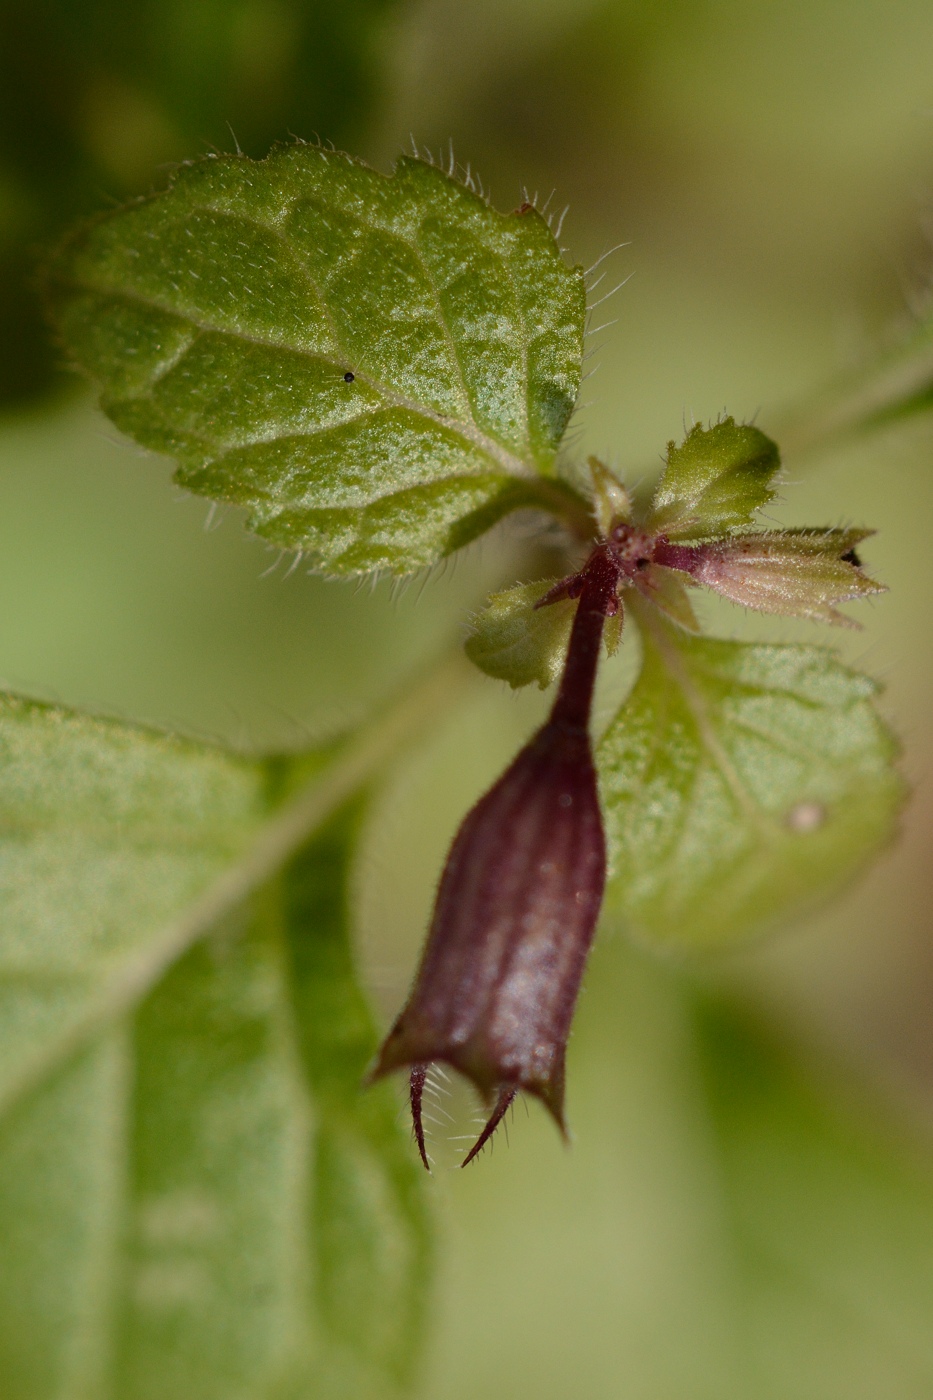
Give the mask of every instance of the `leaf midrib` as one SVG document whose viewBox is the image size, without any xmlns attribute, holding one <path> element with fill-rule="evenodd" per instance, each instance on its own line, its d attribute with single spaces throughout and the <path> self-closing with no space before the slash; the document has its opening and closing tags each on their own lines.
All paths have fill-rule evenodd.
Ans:
<svg viewBox="0 0 933 1400">
<path fill-rule="evenodd" d="M 214 324 L 188 311 L 183 312 L 159 299 L 133 289 L 60 278 L 60 285 L 70 290 L 128 302 L 179 320 L 193 327 L 201 334 L 224 336 L 266 349 L 281 349 L 302 357 L 333 365 L 338 372 L 352 371 L 357 379 L 378 394 L 389 404 L 406 410 L 452 432 L 481 451 L 511 476 L 528 479 L 540 476 L 536 466 L 517 456 L 496 439 L 479 428 L 471 414 L 468 419 L 451 417 L 398 393 L 376 377 L 352 366 L 348 360 L 317 351 L 312 351 L 288 341 L 257 336 L 241 329 Z M 318 288 L 305 269 L 301 271 L 327 315 L 335 351 L 341 353 L 340 339 L 333 326 L 331 314 Z M 450 330 L 438 303 L 438 314 L 448 343 L 453 344 Z M 190 342 L 169 368 L 182 361 L 195 342 Z M 280 232 L 262 224 L 255 225 L 266 231 L 275 233 L 289 247 Z M 208 206 L 199 206 L 195 212 L 219 213 Z M 527 356 L 524 377 L 527 415 Z M 462 371 L 457 354 L 454 358 L 462 384 Z M 128 398 L 146 399 L 149 393 L 141 393 Z M 468 395 L 465 404 L 470 407 Z"/>
<path fill-rule="evenodd" d="M 461 354 L 444 312 L 437 282 L 420 248 L 421 221 L 408 239 L 396 230 L 360 220 L 363 227 L 383 233 L 410 248 L 417 260 L 433 296 L 437 317 L 457 372 L 464 408 L 469 421 L 464 436 L 478 435 L 471 440 L 487 439 L 477 423 L 464 372 Z M 194 212 L 217 214 L 223 217 L 240 219 L 258 229 L 272 234 L 286 249 L 293 264 L 307 283 L 321 308 L 335 346 L 342 350 L 341 337 L 329 302 L 317 280 L 301 259 L 285 233 L 276 225 L 267 224 L 253 216 L 239 211 L 235 213 L 209 205 L 195 205 Z M 517 317 L 524 333 L 519 338 L 519 348 L 522 360 L 522 375 L 525 437 L 530 449 L 529 414 L 528 335 L 512 264 L 495 248 L 483 242 L 485 248 L 497 261 L 511 284 Z M 511 459 L 527 468 L 527 464 L 494 439 L 488 439 L 501 447 Z M 382 382 L 355 371 L 358 378 L 378 389 Z M 352 368 L 347 360 L 343 368 Z"/>
<path fill-rule="evenodd" d="M 421 737 L 434 715 L 447 713 L 450 703 L 476 675 L 456 648 L 390 709 L 364 729 L 333 760 L 263 825 L 237 864 L 222 873 L 186 910 L 151 938 L 145 949 L 126 959 L 118 974 L 88 1000 L 83 1010 L 62 1033 L 25 1061 L 0 1090 L 0 1114 L 4 1113 L 101 1030 L 132 1009 L 184 953 L 273 878 L 335 810 L 366 783 L 408 743 Z"/>
</svg>

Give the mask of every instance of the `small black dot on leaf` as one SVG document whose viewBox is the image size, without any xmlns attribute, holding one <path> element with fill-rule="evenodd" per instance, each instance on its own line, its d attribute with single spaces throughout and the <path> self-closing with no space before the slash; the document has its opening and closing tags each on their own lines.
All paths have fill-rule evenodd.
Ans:
<svg viewBox="0 0 933 1400">
<path fill-rule="evenodd" d="M 345 382 L 350 383 L 354 382 L 355 376 L 352 371 L 347 371 L 343 376 Z"/>
<path fill-rule="evenodd" d="M 856 567 L 861 567 L 861 559 L 854 548 L 847 551 L 840 556 L 841 561 L 846 562 Z"/>
</svg>

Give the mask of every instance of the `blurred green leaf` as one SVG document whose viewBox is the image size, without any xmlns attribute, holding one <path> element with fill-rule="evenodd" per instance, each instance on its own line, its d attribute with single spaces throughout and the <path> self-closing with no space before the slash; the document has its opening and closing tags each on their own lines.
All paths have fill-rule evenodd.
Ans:
<svg viewBox="0 0 933 1400">
<path fill-rule="evenodd" d="M 326 140 L 351 141 L 365 128 L 379 92 L 380 40 L 394 0 L 346 0 L 337 7 L 325 0 L 215 0 L 194 6 L 183 0 L 135 0 L 131 8 L 114 0 L 40 0 L 4 0 L 0 20 L 0 402 L 37 391 L 49 381 L 54 351 L 42 322 L 33 286 L 37 252 L 68 220 L 99 207 L 102 199 L 148 190 L 161 165 L 209 149 L 240 148 L 256 156 L 290 132 Z"/>
<path fill-rule="evenodd" d="M 334 1347 L 377 1375 L 387 1374 L 402 1385 L 411 1380 L 418 1361 L 431 1271 L 431 1240 L 423 1192 L 423 1177 L 405 1132 L 399 1129 L 399 1105 L 392 1085 L 383 1081 L 360 1093 L 361 1084 L 379 1041 L 372 1014 L 356 980 L 350 937 L 351 858 L 359 819 L 358 805 L 339 814 L 287 868 L 284 881 L 284 905 L 289 983 L 302 1065 L 315 1103 L 318 1124 L 313 1167 L 312 1228 L 317 1256 L 316 1299 L 323 1328 Z"/>
<path fill-rule="evenodd" d="M 731 942 L 756 928 L 783 918 L 844 882 L 892 835 L 904 788 L 892 765 L 897 748 L 873 709 L 874 682 L 842 666 L 827 649 L 796 645 L 759 645 L 691 637 L 642 609 L 643 668 L 636 686 L 601 740 L 597 756 L 611 864 L 607 903 L 643 939 L 684 950 Z"/>
<path fill-rule="evenodd" d="M 474 1191 L 460 1197 L 452 1223 L 458 1289 L 428 1393 L 460 1400 L 479 1394 L 557 1400 L 577 1394 L 611 1400 L 928 1400 L 933 1378 L 933 1148 L 922 1103 L 920 1122 L 895 1108 L 849 1067 L 828 1063 L 796 1033 L 759 1015 L 750 999 L 722 995 L 622 939 L 602 936 L 594 950 L 570 1054 L 572 1153 L 559 1153 L 544 1120 L 516 1123 L 507 1155 L 486 1165 Z M 499 1247 L 511 1228 L 516 1248 Z"/>
<path fill-rule="evenodd" d="M 180 459 L 177 481 L 194 492 L 249 507 L 251 528 L 277 545 L 307 552 L 333 573 L 410 572 L 459 548 L 516 506 L 554 504 L 584 512 L 585 504 L 555 478 L 555 458 L 579 385 L 585 295 L 581 271 L 567 268 L 545 220 L 534 210 L 501 216 L 470 190 L 425 161 L 403 157 L 389 178 L 342 154 L 298 144 L 257 163 L 241 157 L 207 159 L 181 169 L 167 193 L 106 216 L 75 235 L 52 266 L 49 285 L 69 350 L 103 387 L 102 406 L 118 426 L 142 444 Z"/>
<path fill-rule="evenodd" d="M 303 1090 L 291 1042 L 287 986 L 277 929 L 260 911 L 253 928 L 232 927 L 188 953 L 141 1006 L 132 1023 L 121 1190 L 107 1274 L 100 1280 L 115 1321 L 97 1317 L 106 1390 L 120 1397 L 214 1397 L 262 1395 L 311 1343 L 308 1333 L 312 1320 L 302 1290 L 316 1244 L 306 1228 L 306 1189 L 313 1109 Z M 56 1267 L 54 1239 L 45 1243 L 49 1266 Z"/>
<path fill-rule="evenodd" d="M 748 525 L 757 511 L 775 496 L 771 483 L 780 465 L 777 446 L 759 430 L 728 417 L 708 429 L 695 424 L 680 447 L 670 441 L 666 468 L 654 495 L 647 528 L 675 540 L 710 537 Z"/>
<path fill-rule="evenodd" d="M 263 766 L 206 746 L 4 695 L 0 697 L 0 897 L 5 911 L 0 939 L 0 1109 L 71 1052 L 80 1041 L 142 992 L 179 953 L 186 936 L 185 915 L 206 890 L 243 856 L 270 810 Z"/>
<path fill-rule="evenodd" d="M 5 1400 L 108 1393 L 116 1398 L 267 1396 L 288 1382 L 289 1394 L 374 1396 L 408 1380 L 416 1361 L 429 1263 L 428 1229 L 420 1189 L 389 1086 L 363 1093 L 362 1072 L 376 1045 L 375 1030 L 355 978 L 349 943 L 348 892 L 356 816 L 340 813 L 307 839 L 359 780 L 360 760 L 350 746 L 289 761 L 245 760 L 202 745 L 9 697 L 0 708 L 0 858 L 5 915 L 0 957 L 0 1237 L 0 1379 Z"/>
<path fill-rule="evenodd" d="M 466 654 L 477 667 L 494 678 L 506 680 L 514 689 L 536 682 L 542 690 L 555 681 L 561 672 L 576 608 L 573 600 L 563 599 L 538 610 L 534 605 L 558 580 L 547 579 L 517 586 L 491 595 L 486 606 L 473 620 L 474 631 L 465 644 Z"/>
<path fill-rule="evenodd" d="M 700 1000 L 693 1014 L 694 1042 L 707 1111 L 720 1206 L 720 1281 L 736 1339 L 733 1394 L 770 1400 L 871 1400 L 881 1395 L 898 1400 L 923 1400 L 933 1385 L 933 1342 L 929 1326 L 933 1303 L 933 1168 L 928 1150 L 854 1085 L 818 1084 L 775 1038 L 731 1006 Z"/>
</svg>

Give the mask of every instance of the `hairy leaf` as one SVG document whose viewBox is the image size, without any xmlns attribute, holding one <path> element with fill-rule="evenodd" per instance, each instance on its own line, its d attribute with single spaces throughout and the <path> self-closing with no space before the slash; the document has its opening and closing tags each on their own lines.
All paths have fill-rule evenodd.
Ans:
<svg viewBox="0 0 933 1400">
<path fill-rule="evenodd" d="M 647 528 L 675 540 L 710 537 L 748 525 L 757 511 L 775 496 L 771 483 L 779 467 L 778 446 L 753 426 L 737 424 L 731 416 L 707 429 L 695 424 L 680 447 L 670 441 L 666 468 L 654 496 Z"/>
<path fill-rule="evenodd" d="M 487 606 L 472 620 L 475 630 L 465 644 L 466 654 L 474 664 L 490 676 L 507 681 L 514 689 L 535 682 L 543 690 L 558 678 L 562 668 L 575 612 L 575 603 L 569 599 L 562 599 L 543 608 L 535 608 L 535 603 L 547 593 L 557 580 L 549 579 L 517 586 L 490 596 Z"/>
<path fill-rule="evenodd" d="M 429 1261 L 427 1224 L 415 1172 L 388 1087 L 364 1094 L 360 1080 L 377 1038 L 355 976 L 349 944 L 348 887 L 355 826 L 350 814 L 320 824 L 359 780 L 348 748 L 287 763 L 241 759 L 198 744 L 5 696 L 0 711 L 0 859 L 6 915 L 0 952 L 0 1237 L 0 1376 L 5 1400 L 107 1395 L 116 1400 L 226 1400 L 279 1393 L 372 1396 L 408 1379 L 415 1361 Z"/>
<path fill-rule="evenodd" d="M 269 810 L 262 767 L 211 748 L 110 721 L 83 716 L 9 696 L 0 696 L 0 893 L 4 910 L 0 941 L 0 1108 L 68 1051 L 111 1007 L 117 1010 L 174 958 L 182 917 L 208 886 L 241 856 Z"/>
<path fill-rule="evenodd" d="M 358 817 L 354 808 L 341 812 L 287 868 L 284 879 L 284 905 L 289 983 L 303 1069 L 316 1106 L 318 1126 L 313 1165 L 312 1226 L 317 1254 L 316 1297 L 323 1328 L 335 1347 L 349 1353 L 365 1368 L 403 1383 L 411 1379 L 418 1357 L 431 1265 L 430 1237 L 423 1198 L 421 1170 L 398 1123 L 398 1103 L 393 1087 L 385 1080 L 361 1093 L 361 1084 L 379 1040 L 372 1015 L 356 981 L 350 938 L 350 860 Z"/>
<path fill-rule="evenodd" d="M 623 916 L 641 938 L 683 949 L 725 943 L 821 897 L 856 872 L 870 855 L 891 837 L 903 787 L 892 765 L 896 747 L 872 707 L 873 682 L 845 668 L 826 649 L 795 645 L 758 645 L 691 637 L 643 611 L 644 665 L 636 687 L 600 742 L 597 756 L 612 868 L 606 907 Z"/>
<path fill-rule="evenodd" d="M 101 385 L 103 407 L 118 426 L 143 445 L 178 458 L 177 481 L 196 493 L 245 505 L 255 532 L 286 549 L 302 550 L 329 572 L 411 571 L 451 553 L 519 505 L 560 506 L 586 514 L 587 506 L 555 477 L 556 456 L 579 386 L 584 308 L 583 273 L 566 267 L 545 220 L 533 208 L 502 216 L 471 190 L 421 159 L 402 158 L 390 178 L 343 154 L 297 144 L 256 163 L 244 157 L 209 158 L 181 168 L 167 192 L 106 216 L 74 236 L 50 270 L 49 290 L 69 352 Z"/>
</svg>

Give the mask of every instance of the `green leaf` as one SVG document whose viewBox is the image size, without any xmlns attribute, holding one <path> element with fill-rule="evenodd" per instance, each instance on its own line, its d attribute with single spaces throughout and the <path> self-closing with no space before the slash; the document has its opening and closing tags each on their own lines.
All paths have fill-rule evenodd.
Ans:
<svg viewBox="0 0 933 1400">
<path fill-rule="evenodd" d="M 673 539 L 694 539 L 714 536 L 749 525 L 756 511 L 769 502 L 775 494 L 771 484 L 780 464 L 777 445 L 753 426 L 737 424 L 731 416 L 707 429 L 695 424 L 680 447 L 670 441 L 666 468 L 654 495 L 647 528 Z"/>
<path fill-rule="evenodd" d="M 128 1071 L 125 1037 L 120 1031 L 105 1036 L 57 1069 L 35 1092 L 6 1114 L 0 1126 L 0 1230 L 4 1244 L 0 1256 L 0 1372 L 5 1400 L 39 1400 L 69 1394 L 89 1398 L 101 1394 L 120 1196 Z"/>
<path fill-rule="evenodd" d="M 644 666 L 634 690 L 603 737 L 597 755 L 611 864 L 606 908 L 623 917 L 641 938 L 683 950 L 725 944 L 819 899 L 859 871 L 892 834 L 904 787 L 892 766 L 897 748 L 870 703 L 876 688 L 870 680 L 843 667 L 828 650 L 808 646 L 744 644 L 689 636 L 641 610 Z"/>
<path fill-rule="evenodd" d="M 384 1080 L 361 1093 L 361 1084 L 379 1042 L 373 1016 L 357 984 L 350 940 L 350 862 L 359 814 L 353 807 L 341 813 L 287 869 L 284 884 L 289 980 L 303 1068 L 317 1108 L 318 1128 L 313 1169 L 312 1227 L 317 1251 L 316 1298 L 323 1325 L 333 1344 L 362 1364 L 403 1384 L 411 1380 L 418 1360 L 431 1268 L 431 1243 L 420 1168 L 399 1125 L 398 1101 L 392 1086 Z"/>
<path fill-rule="evenodd" d="M 263 767 L 212 748 L 111 721 L 84 716 L 7 695 L 0 697 L 0 899 L 5 913 L 0 937 L 0 1110 L 67 1055 L 84 1036 L 155 980 L 178 953 L 186 910 L 243 854 L 269 811 Z"/>
<path fill-rule="evenodd" d="M 377 1037 L 355 976 L 349 945 L 349 886 L 356 816 L 334 813 L 381 754 L 424 721 L 410 702 L 353 743 L 291 761 L 248 760 L 148 731 L 4 696 L 0 709 L 0 866 L 6 915 L 0 949 L 0 1366 L 4 1400 L 52 1400 L 64 1394 L 146 1400 L 183 1395 L 195 1400 L 277 1395 L 375 1396 L 409 1381 L 423 1330 L 422 1303 L 430 1266 L 428 1226 L 416 1171 L 389 1087 L 363 1092 L 361 1075 Z"/>
<path fill-rule="evenodd" d="M 741 1342 L 736 1368 L 736 1393 L 778 1400 L 866 1400 L 882 1394 L 902 1400 L 923 1400 L 933 1385 L 933 1163 L 919 1139 L 855 1084 L 840 1085 L 834 1103 L 782 1041 L 728 1004 L 700 1001 L 694 1010 L 695 1043 L 715 1154 L 728 1276 L 723 1281 Z"/>
<path fill-rule="evenodd" d="M 535 682 L 544 690 L 557 679 L 562 669 L 576 608 L 575 600 L 562 599 L 537 610 L 534 605 L 558 580 L 547 579 L 517 586 L 490 596 L 487 606 L 473 619 L 474 632 L 465 643 L 466 654 L 476 666 L 490 676 L 507 681 L 514 689 Z"/>
<path fill-rule="evenodd" d="M 601 536 L 608 537 L 616 523 L 630 521 L 632 516 L 632 502 L 628 491 L 608 466 L 595 456 L 587 458 L 591 481 L 591 497 L 594 518 Z"/>
<path fill-rule="evenodd" d="M 132 1024 L 132 1070 L 119 1237 L 113 1241 L 109 1290 L 115 1324 L 97 1319 L 104 1336 L 105 1373 L 115 1396 L 164 1400 L 181 1395 L 221 1400 L 230 1394 L 259 1395 L 291 1364 L 312 1322 L 301 1291 L 316 1245 L 304 1222 L 311 1115 L 292 1052 L 282 954 L 273 930 L 259 917 L 252 928 L 236 928 L 192 950 L 168 975 L 141 1007 Z"/>
<path fill-rule="evenodd" d="M 619 1176 L 603 1210 L 616 1201 L 632 1258 L 616 1286 L 618 1327 L 628 1339 L 634 1363 L 627 1384 L 633 1397 L 668 1395 L 690 1400 L 925 1400 L 933 1385 L 933 1155 L 923 1127 L 896 1113 L 853 1072 L 814 1059 L 787 1031 L 729 998 L 710 994 L 621 945 L 603 992 L 602 1060 L 590 1070 L 606 1095 L 606 1059 L 618 1065 L 608 1089 L 616 1109 L 605 1150 L 613 1153 Z"/>
<path fill-rule="evenodd" d="M 389 178 L 340 153 L 297 144 L 256 163 L 244 157 L 209 158 L 181 168 L 168 192 L 108 215 L 75 234 L 49 270 L 49 291 L 69 352 L 101 384 L 103 408 L 120 428 L 145 446 L 178 458 L 177 480 L 193 492 L 247 506 L 251 529 L 283 548 L 306 551 L 317 565 L 334 573 L 416 570 L 463 546 L 511 509 L 532 504 L 588 515 L 587 505 L 555 477 L 556 456 L 579 386 L 585 294 L 581 270 L 567 268 L 545 220 L 534 209 L 502 216 L 466 187 L 420 159 L 402 158 Z"/>
</svg>

